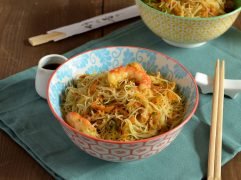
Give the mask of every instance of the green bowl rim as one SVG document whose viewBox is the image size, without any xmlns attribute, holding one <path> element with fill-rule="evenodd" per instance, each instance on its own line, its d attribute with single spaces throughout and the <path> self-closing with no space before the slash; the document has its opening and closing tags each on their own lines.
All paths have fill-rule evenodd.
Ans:
<svg viewBox="0 0 241 180">
<path fill-rule="evenodd" d="M 206 18 L 194 17 L 185 17 L 173 15 L 174 14 L 165 13 L 154 8 L 150 6 L 143 2 L 143 0 L 136 0 L 136 2 L 138 1 L 142 3 L 145 6 L 161 14 L 172 17 L 177 18 L 188 20 L 213 20 L 227 17 L 228 16 L 232 15 L 238 12 L 239 11 L 241 11 L 241 6 L 234 10 L 228 13 L 223 14 L 223 15 L 211 17 Z"/>
</svg>

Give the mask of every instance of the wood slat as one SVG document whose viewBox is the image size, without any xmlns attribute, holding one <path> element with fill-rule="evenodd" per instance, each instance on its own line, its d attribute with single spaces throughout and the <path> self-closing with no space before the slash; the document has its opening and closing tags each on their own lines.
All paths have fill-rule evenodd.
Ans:
<svg viewBox="0 0 241 180">
<path fill-rule="evenodd" d="M 93 39 L 101 37 L 101 30 L 96 30 L 80 35 L 78 35 L 56 43 L 51 43 L 40 46 L 37 48 L 32 47 L 27 41 L 28 38 L 37 35 L 45 33 L 46 31 L 70 24 L 98 15 L 102 13 L 102 1 L 88 1 L 68 0 L 70 1 L 62 0 L 37 0 L 33 1 L 25 0 L 18 1 L 14 0 L 0 0 L 0 25 L 1 29 L 0 38 L 0 48 L 1 62 L 0 79 L 4 78 L 10 75 L 36 65 L 40 58 L 41 57 L 47 54 L 55 53 L 62 54 Z"/>
<path fill-rule="evenodd" d="M 103 12 L 106 13 L 123 8 L 130 6 L 135 4 L 134 0 L 124 0 L 126 1 L 120 0 L 104 0 Z M 138 17 L 131 19 L 116 23 L 109 26 L 104 27 L 103 30 L 103 35 L 107 35 L 108 34 L 114 30 L 115 30 L 128 24 L 137 20 L 137 19 L 141 19 Z"/>
</svg>

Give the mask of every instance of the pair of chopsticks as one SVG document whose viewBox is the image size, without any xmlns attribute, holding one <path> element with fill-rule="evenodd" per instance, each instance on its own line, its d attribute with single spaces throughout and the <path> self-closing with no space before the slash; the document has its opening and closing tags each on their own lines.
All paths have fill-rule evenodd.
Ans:
<svg viewBox="0 0 241 180">
<path fill-rule="evenodd" d="M 224 90 L 224 86 L 225 66 L 225 62 L 223 61 L 222 60 L 221 65 L 219 60 L 217 60 L 216 65 L 214 83 L 214 90 L 212 108 L 211 130 L 210 131 L 209 153 L 208 164 L 208 177 L 207 175 L 208 180 L 221 180 L 221 162 L 222 148 L 222 144 L 223 114 Z"/>
</svg>

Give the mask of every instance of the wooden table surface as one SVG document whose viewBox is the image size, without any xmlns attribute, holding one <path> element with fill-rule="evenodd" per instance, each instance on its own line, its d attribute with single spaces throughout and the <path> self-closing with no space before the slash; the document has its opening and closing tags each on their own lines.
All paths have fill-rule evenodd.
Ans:
<svg viewBox="0 0 241 180">
<path fill-rule="evenodd" d="M 62 54 L 89 41 L 103 36 L 116 29 L 134 21 L 140 18 L 132 19 L 89 32 L 55 43 L 50 43 L 36 47 L 32 47 L 27 43 L 27 38 L 44 33 L 48 30 L 77 22 L 98 15 L 122 8 L 129 6 L 134 4 L 134 0 L 91 0 L 87 1 L 79 0 L 30 0 L 0 0 L 0 79 L 6 78 L 8 76 L 36 65 L 42 56 L 53 53 Z M 42 179 L 54 179 L 17 144 L 12 140 L 2 131 L 0 129 L 0 179 L 12 180 L 27 179 L 33 180 Z M 229 162 L 222 168 L 222 174 L 223 180 L 241 180 L 241 152 Z M 240 29 L 241 29 L 241 15 L 237 20 L 234 25 Z"/>
</svg>

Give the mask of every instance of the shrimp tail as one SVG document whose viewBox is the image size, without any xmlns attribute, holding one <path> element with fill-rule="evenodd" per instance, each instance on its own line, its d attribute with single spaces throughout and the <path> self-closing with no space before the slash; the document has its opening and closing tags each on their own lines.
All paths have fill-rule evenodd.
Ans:
<svg viewBox="0 0 241 180">
<path fill-rule="evenodd" d="M 83 117 L 79 114 L 75 112 L 69 112 L 66 116 L 66 120 L 68 124 L 77 130 L 91 136 L 97 137 L 99 136 L 97 132 L 95 127 L 91 124 L 89 120 Z"/>
</svg>

